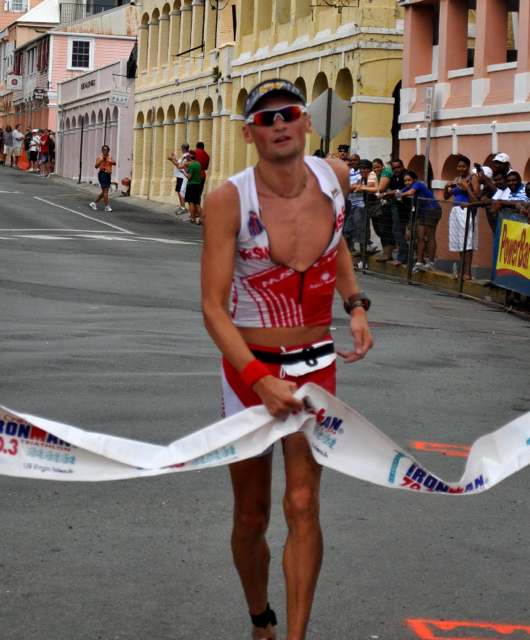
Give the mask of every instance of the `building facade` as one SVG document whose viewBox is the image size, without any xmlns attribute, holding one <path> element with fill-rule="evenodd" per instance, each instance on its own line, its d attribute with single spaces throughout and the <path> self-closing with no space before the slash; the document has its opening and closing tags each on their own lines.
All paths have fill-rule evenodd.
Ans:
<svg viewBox="0 0 530 640">
<path fill-rule="evenodd" d="M 97 171 L 94 165 L 103 144 L 109 145 L 112 155 L 117 163 L 113 173 L 113 181 L 118 182 L 125 177 L 131 177 L 133 144 L 132 133 L 134 121 L 134 79 L 127 77 L 128 59 L 123 59 L 62 82 L 58 86 L 58 105 L 57 150 L 55 171 L 57 175 L 97 183 Z M 128 106 L 113 104 L 113 87 L 118 87 L 128 90 Z"/>
<path fill-rule="evenodd" d="M 403 17 L 396 0 L 350 0 L 340 9 L 328 5 L 316 6 L 296 0 L 208 0 L 178 0 L 165 4 L 159 0 L 146 0 L 142 6 L 143 13 L 139 30 L 139 72 L 136 92 L 134 158 L 132 194 L 164 201 L 173 200 L 173 166 L 165 159 L 170 152 L 179 150 L 181 143 L 187 141 L 192 147 L 201 140 L 211 157 L 207 189 L 217 186 L 229 176 L 255 162 L 252 148 L 245 144 L 241 135 L 243 104 L 250 88 L 260 81 L 279 76 L 295 82 L 310 103 L 330 87 L 352 107 L 351 123 L 330 143 L 333 150 L 341 143 L 351 144 L 351 150 L 369 157 L 382 156 L 387 160 L 396 152 L 398 103 L 401 77 Z M 311 153 L 320 146 L 320 137 L 314 132 L 308 141 L 306 152 Z"/>
<path fill-rule="evenodd" d="M 12 92 L 11 111 L 4 114 L 5 121 L 21 123 L 23 127 L 56 129 L 57 111 L 57 89 L 58 83 L 124 58 L 128 58 L 136 42 L 137 18 L 137 6 L 128 5 L 105 12 L 92 17 L 48 30 L 14 49 L 14 73 L 22 78 L 20 86 Z"/>
<path fill-rule="evenodd" d="M 439 191 L 447 181 L 455 177 L 457 154 L 465 154 L 474 162 L 493 167 L 492 158 L 499 152 L 509 153 L 513 168 L 520 172 L 524 180 L 530 180 L 530 150 L 526 142 L 530 142 L 530 3 L 525 0 L 399 0 L 405 11 L 403 82 L 401 102 L 401 156 L 422 175 L 427 127 L 424 121 L 426 88 L 434 85 L 434 97 L 430 157 L 434 188 Z"/>
</svg>

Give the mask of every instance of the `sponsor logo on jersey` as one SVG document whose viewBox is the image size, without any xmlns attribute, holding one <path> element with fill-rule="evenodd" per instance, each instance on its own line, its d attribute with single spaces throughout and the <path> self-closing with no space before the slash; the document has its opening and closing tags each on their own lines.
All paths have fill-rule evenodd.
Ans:
<svg viewBox="0 0 530 640">
<path fill-rule="evenodd" d="M 264 230 L 263 225 L 257 213 L 250 210 L 249 215 L 248 228 L 251 236 L 255 237 L 261 234 Z"/>
</svg>

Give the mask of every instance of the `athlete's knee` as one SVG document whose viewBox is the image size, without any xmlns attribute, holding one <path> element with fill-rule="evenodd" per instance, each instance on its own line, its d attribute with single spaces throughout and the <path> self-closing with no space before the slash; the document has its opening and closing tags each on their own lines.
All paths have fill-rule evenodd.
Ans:
<svg viewBox="0 0 530 640">
<path fill-rule="evenodd" d="M 319 504 L 318 495 L 312 487 L 308 486 L 302 486 L 286 491 L 284 498 L 284 510 L 288 526 L 298 526 L 318 522 L 319 516 Z"/>
<path fill-rule="evenodd" d="M 250 510 L 236 510 L 234 514 L 234 531 L 239 536 L 255 538 L 265 535 L 269 524 L 270 515 L 269 510 L 266 506 L 259 508 L 254 508 Z"/>
</svg>

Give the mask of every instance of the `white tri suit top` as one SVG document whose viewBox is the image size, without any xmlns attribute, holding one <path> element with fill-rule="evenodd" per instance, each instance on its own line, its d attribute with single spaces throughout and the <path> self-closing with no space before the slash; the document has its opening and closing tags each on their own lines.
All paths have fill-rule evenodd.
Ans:
<svg viewBox="0 0 530 640">
<path fill-rule="evenodd" d="M 341 188 L 335 173 L 328 163 L 319 158 L 310 156 L 305 158 L 306 165 L 318 179 L 322 192 L 329 197 L 333 205 L 335 223 L 332 237 L 323 255 L 303 273 L 271 261 L 269 238 L 261 219 L 261 212 L 258 200 L 253 167 L 249 168 L 229 179 L 239 191 L 241 223 L 237 241 L 233 281 L 231 317 L 237 327 L 286 327 L 326 325 L 331 323 L 331 309 L 336 280 L 336 266 L 338 247 L 344 221 L 345 202 Z"/>
</svg>

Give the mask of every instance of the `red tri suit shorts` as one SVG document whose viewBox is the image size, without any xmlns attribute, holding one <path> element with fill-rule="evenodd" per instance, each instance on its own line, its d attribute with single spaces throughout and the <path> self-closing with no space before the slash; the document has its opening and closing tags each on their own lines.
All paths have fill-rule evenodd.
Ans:
<svg viewBox="0 0 530 640">
<path fill-rule="evenodd" d="M 223 417 L 229 417 L 238 413 L 249 407 L 263 404 L 260 397 L 244 383 L 239 372 L 223 356 L 222 363 L 222 391 Z M 265 365 L 270 371 L 273 376 L 294 382 L 298 388 L 309 382 L 316 384 L 332 394 L 336 395 L 336 362 L 334 361 L 326 367 L 298 376 L 280 375 L 281 365 L 266 363 Z M 256 345 L 248 344 L 249 349 L 274 353 L 294 351 L 311 346 L 310 344 L 285 349 L 265 347 Z M 272 447 L 260 454 L 264 455 L 272 451 Z"/>
</svg>

